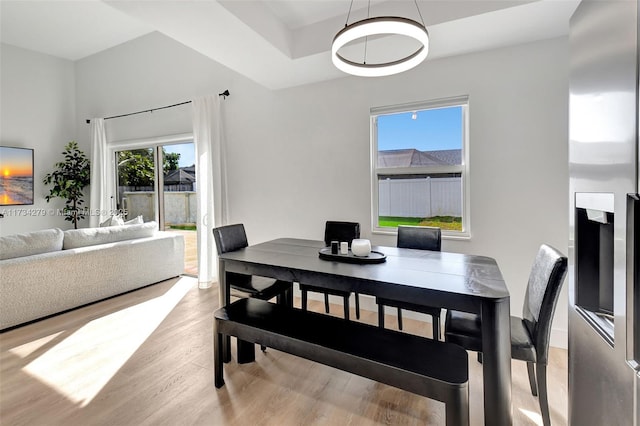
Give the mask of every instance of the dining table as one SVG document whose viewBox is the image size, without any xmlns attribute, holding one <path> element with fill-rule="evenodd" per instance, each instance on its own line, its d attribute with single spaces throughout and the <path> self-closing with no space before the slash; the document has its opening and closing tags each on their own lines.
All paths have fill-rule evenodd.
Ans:
<svg viewBox="0 0 640 426">
<path fill-rule="evenodd" d="M 479 316 L 482 331 L 484 420 L 485 425 L 512 425 L 511 379 L 510 296 L 497 263 L 492 257 L 440 251 L 418 250 L 384 246 L 372 246 L 372 251 L 384 257 L 383 261 L 372 263 L 360 262 L 356 259 L 335 260 L 327 256 L 320 256 L 320 251 L 326 252 L 325 243 L 321 241 L 293 238 L 280 238 L 245 247 L 239 250 L 218 255 L 220 306 L 228 306 L 230 302 L 230 289 L 226 281 L 226 272 L 269 277 L 290 282 L 302 283 L 334 290 L 342 290 L 415 304 L 473 313 Z M 230 338 L 222 341 L 223 356 L 227 362 L 230 358 Z"/>
</svg>

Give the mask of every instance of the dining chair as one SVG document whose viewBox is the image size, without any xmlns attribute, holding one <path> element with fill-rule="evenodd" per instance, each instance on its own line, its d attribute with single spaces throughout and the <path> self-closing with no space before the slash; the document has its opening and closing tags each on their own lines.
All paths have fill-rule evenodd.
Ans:
<svg viewBox="0 0 640 426">
<path fill-rule="evenodd" d="M 560 291 L 567 269 L 567 258 L 553 247 L 543 244 L 536 255 L 529 277 L 524 301 L 522 318 L 511 316 L 510 320 L 511 336 L 511 358 L 527 362 L 527 367 L 531 391 L 534 396 L 538 396 L 544 426 L 550 425 L 550 418 L 547 393 L 546 371 L 552 320 Z M 469 350 L 478 352 L 478 360 L 482 362 L 482 342 L 480 317 L 474 314 L 448 310 L 445 325 L 445 341 L 455 343 Z"/>
<path fill-rule="evenodd" d="M 411 226 L 399 225 L 397 231 L 397 247 L 402 248 L 437 251 L 441 251 L 441 229 L 437 227 L 415 226 Z M 398 326 L 401 331 L 403 327 L 402 320 L 402 309 L 404 309 L 429 315 L 432 317 L 432 334 L 434 340 L 440 340 L 440 320 L 441 308 L 418 305 L 406 302 L 401 302 L 394 300 L 377 297 L 379 326 L 384 328 L 384 306 L 397 307 Z"/>
<path fill-rule="evenodd" d="M 327 246 L 330 245 L 332 241 L 347 242 L 350 249 L 352 240 L 360 237 L 360 226 L 358 222 L 335 221 L 327 221 L 325 225 L 324 241 Z M 329 295 L 333 295 L 342 297 L 344 301 L 344 315 L 345 319 L 349 319 L 349 300 L 351 293 L 347 291 L 337 290 L 333 290 L 300 283 L 301 297 L 302 301 L 301 305 L 303 310 L 307 310 L 308 298 L 308 292 L 324 293 L 325 312 L 329 314 Z M 359 297 L 358 293 L 354 293 L 356 318 L 360 319 L 360 310 Z"/>
<path fill-rule="evenodd" d="M 227 282 L 231 290 L 231 295 L 235 297 L 244 298 L 251 297 L 263 300 L 269 300 L 275 297 L 277 303 L 291 307 L 293 306 L 293 283 L 260 276 L 242 274 L 231 272 L 226 273 Z M 218 227 L 213 229 L 213 233 L 217 249 L 218 255 L 242 249 L 248 246 L 248 241 L 243 223 Z M 262 351 L 266 350 L 266 346 L 261 346 Z"/>
</svg>

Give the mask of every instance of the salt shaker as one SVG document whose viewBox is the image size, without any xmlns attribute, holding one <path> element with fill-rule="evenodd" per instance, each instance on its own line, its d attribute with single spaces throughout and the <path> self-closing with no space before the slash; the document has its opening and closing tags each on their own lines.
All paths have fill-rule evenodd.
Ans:
<svg viewBox="0 0 640 426">
<path fill-rule="evenodd" d="M 341 242 L 340 245 L 340 253 L 344 255 L 348 254 L 348 242 Z"/>
</svg>

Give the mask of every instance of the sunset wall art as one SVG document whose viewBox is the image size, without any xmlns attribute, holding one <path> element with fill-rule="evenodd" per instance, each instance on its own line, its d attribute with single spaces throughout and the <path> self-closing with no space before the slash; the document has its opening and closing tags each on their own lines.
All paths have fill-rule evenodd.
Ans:
<svg viewBox="0 0 640 426">
<path fill-rule="evenodd" d="M 34 193 L 33 174 L 33 149 L 9 147 L 0 147 L 0 205 L 29 205 L 33 204 Z"/>
</svg>

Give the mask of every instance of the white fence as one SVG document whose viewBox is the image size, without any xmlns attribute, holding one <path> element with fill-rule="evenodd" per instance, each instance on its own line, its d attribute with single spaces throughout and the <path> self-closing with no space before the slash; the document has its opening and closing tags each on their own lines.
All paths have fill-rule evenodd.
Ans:
<svg viewBox="0 0 640 426">
<path fill-rule="evenodd" d="M 189 191 L 164 191 L 164 205 L 165 223 L 170 224 L 177 224 L 196 223 L 197 206 L 196 193 Z M 155 220 L 154 206 L 155 206 L 155 192 L 137 191 L 139 192 L 124 192 L 124 207 L 128 213 L 127 218 L 131 219 L 136 217 L 141 214 L 145 222 Z"/>
<path fill-rule="evenodd" d="M 462 186 L 460 177 L 442 178 L 428 178 L 394 179 L 387 179 L 379 180 L 379 216 L 414 217 L 449 216 L 462 217 Z M 165 223 L 172 224 L 196 223 L 196 193 L 188 191 L 165 191 Z M 154 219 L 154 193 L 145 191 L 133 192 L 124 192 L 125 207 L 128 212 L 128 218 L 133 218 L 141 214 L 146 222 Z"/>
<path fill-rule="evenodd" d="M 379 200 L 379 216 L 407 217 L 462 216 L 462 186 L 460 177 L 442 178 L 428 178 L 394 179 L 385 179 L 379 180 L 379 190 L 378 194 Z"/>
</svg>

